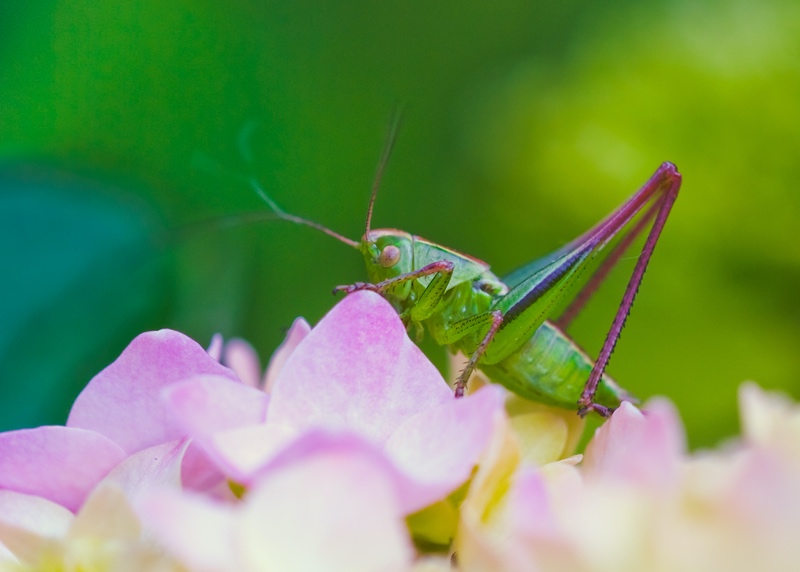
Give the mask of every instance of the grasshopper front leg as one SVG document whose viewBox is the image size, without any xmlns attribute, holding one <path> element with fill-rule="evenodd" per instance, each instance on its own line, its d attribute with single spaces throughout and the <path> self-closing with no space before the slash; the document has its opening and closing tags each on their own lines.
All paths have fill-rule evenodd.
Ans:
<svg viewBox="0 0 800 572">
<path fill-rule="evenodd" d="M 349 293 L 361 290 L 370 290 L 383 295 L 393 287 L 427 276 L 434 275 L 424 291 L 412 305 L 401 313 L 401 319 L 407 327 L 413 322 L 417 327 L 417 338 L 422 336 L 421 322 L 432 315 L 441 301 L 451 280 L 454 270 L 454 265 L 451 261 L 441 260 L 429 264 L 417 270 L 402 274 L 375 284 L 360 282 L 349 285 L 338 286 L 332 290 L 334 294 L 341 291 Z"/>
<path fill-rule="evenodd" d="M 416 270 L 393 277 L 378 283 L 357 282 L 349 285 L 341 285 L 337 286 L 333 289 L 333 293 L 344 292 L 347 294 L 362 290 L 370 290 L 378 293 L 382 293 L 392 287 L 427 276 L 435 274 L 440 274 L 433 279 L 423 294 L 423 297 L 427 294 L 433 284 L 438 282 L 444 285 L 439 284 L 435 289 L 438 296 L 435 296 L 437 305 L 441 299 L 453 274 L 454 266 L 452 262 L 442 260 L 434 262 Z"/>
</svg>

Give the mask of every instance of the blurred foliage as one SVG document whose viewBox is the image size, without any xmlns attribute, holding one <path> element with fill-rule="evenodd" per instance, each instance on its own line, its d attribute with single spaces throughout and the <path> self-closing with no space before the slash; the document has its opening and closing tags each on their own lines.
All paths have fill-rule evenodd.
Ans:
<svg viewBox="0 0 800 572">
<path fill-rule="evenodd" d="M 503 0 L 493 3 L 243 2 L 60 2 L 36 0 L 0 5 L 0 260 L 5 268 L 0 289 L 0 429 L 63 422 L 69 405 L 82 386 L 142 330 L 173 327 L 206 344 L 214 332 L 250 339 L 266 359 L 297 314 L 316 322 L 333 303 L 331 287 L 363 278 L 361 256 L 323 235 L 279 222 L 256 225 L 195 224 L 231 214 L 266 210 L 244 179 L 253 175 L 281 206 L 356 238 L 362 233 L 366 202 L 391 111 L 403 104 L 406 120 L 382 183 L 375 224 L 402 228 L 485 259 L 501 274 L 557 247 L 589 227 L 644 182 L 664 159 L 676 162 L 685 182 L 609 370 L 638 395 L 666 394 L 679 404 L 693 445 L 709 444 L 736 430 L 735 387 L 746 378 L 800 395 L 800 247 L 795 239 L 800 199 L 794 187 L 800 167 L 800 8 L 794 0 L 618 1 L 604 3 Z M 597 352 L 634 262 L 628 258 L 574 328 L 574 334 L 590 351 Z"/>
</svg>

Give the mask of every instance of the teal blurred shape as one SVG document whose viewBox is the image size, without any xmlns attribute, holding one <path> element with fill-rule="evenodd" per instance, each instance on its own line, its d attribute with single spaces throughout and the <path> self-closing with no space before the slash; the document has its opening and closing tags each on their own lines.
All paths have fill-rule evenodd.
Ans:
<svg viewBox="0 0 800 572">
<path fill-rule="evenodd" d="M 0 173 L 0 264 L 4 270 L 0 286 L 0 388 L 0 430 L 50 423 L 63 423 L 72 400 L 93 375 L 109 363 L 129 341 L 130 331 L 158 321 L 169 295 L 167 266 L 159 253 L 160 227 L 150 207 L 130 193 L 35 166 Z"/>
</svg>

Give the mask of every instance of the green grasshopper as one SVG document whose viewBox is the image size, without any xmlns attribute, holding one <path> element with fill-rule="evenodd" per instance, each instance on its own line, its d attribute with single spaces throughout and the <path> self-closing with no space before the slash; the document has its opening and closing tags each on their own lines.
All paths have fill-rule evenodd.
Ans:
<svg viewBox="0 0 800 572">
<path fill-rule="evenodd" d="M 408 329 L 427 330 L 438 344 L 471 357 L 455 383 L 455 397 L 463 396 L 470 375 L 476 367 L 491 379 L 524 398 L 564 408 L 577 407 L 581 417 L 593 411 L 607 418 L 622 401 L 634 399 L 603 373 L 616 344 L 653 251 L 679 191 L 682 178 L 673 164 L 664 162 L 642 188 L 599 223 L 572 242 L 500 279 L 485 262 L 400 230 L 370 228 L 379 181 L 388 156 L 388 147 L 379 167 L 369 204 L 365 234 L 360 241 L 351 240 L 321 225 L 283 211 L 256 185 L 256 190 L 279 218 L 316 228 L 361 251 L 365 261 L 369 281 L 336 287 L 333 293 L 371 290 L 380 293 L 394 306 Z M 597 360 L 593 361 L 563 332 L 633 241 L 649 225 L 650 230 Z M 621 237 L 556 323 L 547 320 L 560 302 L 574 290 L 580 276 L 598 254 L 621 232 Z"/>
</svg>

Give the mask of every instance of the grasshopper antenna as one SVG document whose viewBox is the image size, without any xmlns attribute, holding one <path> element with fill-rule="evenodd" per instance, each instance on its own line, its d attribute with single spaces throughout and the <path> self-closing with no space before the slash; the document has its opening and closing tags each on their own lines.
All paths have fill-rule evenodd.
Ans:
<svg viewBox="0 0 800 572">
<path fill-rule="evenodd" d="M 223 227 L 277 219 L 307 226 L 320 231 L 356 249 L 360 249 L 360 243 L 350 239 L 316 222 L 286 212 L 275 203 L 258 183 L 256 179 L 222 166 L 215 160 L 201 153 L 195 153 L 192 163 L 195 167 L 216 175 L 229 177 L 248 185 L 253 188 L 257 195 L 265 202 L 272 212 L 271 214 L 261 213 L 249 213 L 220 217 L 203 223 Z M 257 126 L 255 122 L 251 121 L 243 127 L 238 139 L 238 146 L 246 163 L 252 164 L 252 157 L 249 141 Z"/>
<path fill-rule="evenodd" d="M 286 212 L 275 203 L 260 186 L 255 179 L 250 178 L 248 181 L 257 194 L 268 206 L 277 218 L 316 229 L 356 249 L 360 249 L 360 243 L 350 239 L 318 223 Z"/>
<path fill-rule="evenodd" d="M 390 127 L 384 147 L 383 153 L 379 162 L 372 188 L 367 214 L 365 233 L 365 237 L 369 234 L 371 225 L 373 210 L 381 180 L 393 148 L 394 147 L 402 120 L 402 108 L 396 108 L 392 116 L 390 123 Z"/>
<path fill-rule="evenodd" d="M 358 249 L 360 246 L 358 242 L 351 240 L 328 228 L 318 223 L 286 212 L 275 203 L 267 194 L 254 178 L 251 177 L 245 180 L 254 189 L 257 194 L 268 206 L 277 218 L 298 224 L 305 225 L 320 231 L 348 245 Z M 252 167 L 253 163 L 253 155 L 251 145 L 251 139 L 258 126 L 256 121 L 251 120 L 242 127 L 237 141 L 240 152 L 246 163 Z"/>
</svg>

